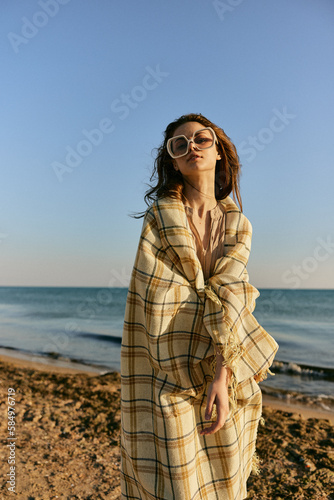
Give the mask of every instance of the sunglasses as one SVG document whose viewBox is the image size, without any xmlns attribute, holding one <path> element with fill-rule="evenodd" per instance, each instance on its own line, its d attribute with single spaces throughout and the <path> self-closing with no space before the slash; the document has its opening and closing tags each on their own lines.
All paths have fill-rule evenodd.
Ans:
<svg viewBox="0 0 334 500">
<path fill-rule="evenodd" d="M 171 138 L 167 141 L 167 150 L 170 155 L 173 159 L 182 157 L 186 155 L 189 151 L 189 146 L 192 141 L 198 150 L 203 150 L 208 149 L 214 146 L 214 144 L 218 142 L 216 135 L 214 131 L 211 127 L 206 127 L 196 131 L 190 139 L 189 139 L 183 135 L 176 136 Z"/>
</svg>

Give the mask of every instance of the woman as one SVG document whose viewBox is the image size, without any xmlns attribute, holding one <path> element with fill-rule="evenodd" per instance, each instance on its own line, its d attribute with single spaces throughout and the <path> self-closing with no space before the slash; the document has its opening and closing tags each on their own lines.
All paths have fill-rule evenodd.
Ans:
<svg viewBox="0 0 334 500">
<path fill-rule="evenodd" d="M 243 499 L 247 497 L 246 482 L 252 469 L 256 467 L 255 441 L 262 410 L 262 397 L 258 382 L 266 377 L 278 347 L 275 341 L 257 322 L 252 313 L 259 293 L 248 281 L 247 265 L 251 241 L 251 225 L 228 194 L 232 193 L 242 207 L 238 186 L 240 167 L 236 149 L 223 130 L 201 115 L 190 114 L 181 117 L 167 126 L 164 142 L 159 149 L 152 178 L 157 174 L 157 184 L 147 192 L 146 202 L 153 202 L 146 212 L 127 299 L 121 355 L 122 397 L 121 477 L 123 498 L 132 499 L 186 500 Z"/>
</svg>

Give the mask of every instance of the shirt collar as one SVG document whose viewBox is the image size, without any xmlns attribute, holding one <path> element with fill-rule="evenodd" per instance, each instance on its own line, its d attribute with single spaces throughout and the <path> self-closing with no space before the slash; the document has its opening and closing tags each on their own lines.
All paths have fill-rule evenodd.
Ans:
<svg viewBox="0 0 334 500">
<path fill-rule="evenodd" d="M 218 220 L 222 218 L 224 214 L 224 209 L 222 204 L 218 202 L 216 206 L 212 209 L 209 211 L 211 219 L 214 220 Z M 187 205 L 184 205 L 187 214 L 188 214 L 192 216 L 193 214 L 193 208 Z"/>
</svg>

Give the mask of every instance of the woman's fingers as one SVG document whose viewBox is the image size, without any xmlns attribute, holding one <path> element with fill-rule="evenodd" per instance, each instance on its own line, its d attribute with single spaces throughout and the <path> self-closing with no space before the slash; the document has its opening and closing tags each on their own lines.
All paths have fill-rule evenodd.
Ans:
<svg viewBox="0 0 334 500">
<path fill-rule="evenodd" d="M 211 420 L 212 416 L 213 405 L 216 404 L 217 417 L 216 421 L 212 423 L 209 427 L 204 428 L 200 433 L 202 435 L 207 435 L 212 434 L 216 432 L 223 427 L 227 419 L 229 412 L 229 408 L 228 391 L 226 386 L 217 382 L 210 385 L 208 392 L 207 399 L 207 403 L 205 413 L 205 420 Z"/>
<path fill-rule="evenodd" d="M 215 395 L 212 390 L 212 388 L 211 386 L 208 393 L 207 402 L 205 413 L 205 418 L 206 420 L 210 420 L 212 415 L 214 400 L 215 402 Z"/>
<path fill-rule="evenodd" d="M 226 421 L 228 414 L 229 413 L 225 413 L 223 417 L 223 415 L 218 416 L 217 420 L 210 426 L 203 429 L 200 433 L 202 435 L 209 435 L 214 433 L 221 429 L 224 425 Z"/>
</svg>

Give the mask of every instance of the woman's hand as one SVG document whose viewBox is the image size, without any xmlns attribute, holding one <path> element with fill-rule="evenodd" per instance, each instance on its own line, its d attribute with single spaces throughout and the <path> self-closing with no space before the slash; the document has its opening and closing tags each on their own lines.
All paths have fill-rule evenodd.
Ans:
<svg viewBox="0 0 334 500">
<path fill-rule="evenodd" d="M 228 385 L 231 375 L 231 369 L 222 366 L 222 362 L 223 360 L 221 355 L 217 354 L 217 368 L 215 377 L 208 390 L 206 411 L 205 412 L 205 419 L 210 420 L 212 416 L 213 406 L 215 402 L 217 414 L 217 419 L 211 426 L 204 429 L 199 433 L 202 435 L 208 435 L 213 434 L 223 427 L 228 416 L 229 412 L 229 404 Z"/>
</svg>

